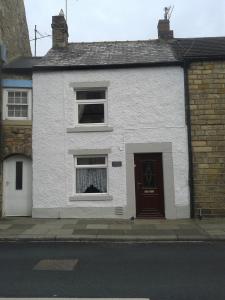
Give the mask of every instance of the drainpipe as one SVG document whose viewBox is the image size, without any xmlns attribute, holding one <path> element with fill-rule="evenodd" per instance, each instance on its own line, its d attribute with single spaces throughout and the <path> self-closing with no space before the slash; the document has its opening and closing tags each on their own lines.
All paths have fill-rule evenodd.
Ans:
<svg viewBox="0 0 225 300">
<path fill-rule="evenodd" d="M 1 107 L 0 112 L 0 169 L 1 167 L 0 173 L 2 177 L 2 183 L 0 187 L 1 193 L 2 195 L 3 187 L 3 168 L 2 151 L 2 100 L 3 102 L 2 95 L 2 73 L 3 61 L 1 57 L 1 44 L 0 46 L 0 103 Z M 0 219 L 2 216 L 2 197 L 0 197 Z"/>
<path fill-rule="evenodd" d="M 188 79 L 188 71 L 190 63 L 186 61 L 185 60 L 183 65 L 184 71 L 184 78 L 185 98 L 185 108 L 186 120 L 188 139 L 188 147 L 189 167 L 189 178 L 190 198 L 190 214 L 191 218 L 195 218 L 195 210 L 194 206 L 195 202 L 194 193 L 193 173 L 193 162 L 192 143 L 191 124 L 190 104 L 189 86 Z"/>
<path fill-rule="evenodd" d="M 3 61 L 1 57 L 1 44 L 0 47 L 0 103 L 1 107 L 0 112 L 0 161 L 2 161 L 2 100 L 3 102 L 2 96 L 3 98 L 2 91 L 2 73 Z"/>
</svg>

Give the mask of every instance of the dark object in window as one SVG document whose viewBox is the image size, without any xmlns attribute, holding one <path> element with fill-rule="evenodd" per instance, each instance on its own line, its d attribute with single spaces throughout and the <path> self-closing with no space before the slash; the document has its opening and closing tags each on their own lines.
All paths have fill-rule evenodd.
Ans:
<svg viewBox="0 0 225 300">
<path fill-rule="evenodd" d="M 104 123 L 104 104 L 79 104 L 78 108 L 79 122 L 80 123 Z"/>
<path fill-rule="evenodd" d="M 79 100 L 92 100 L 101 99 L 105 99 L 105 90 L 90 90 L 88 91 L 77 91 L 76 94 L 76 99 Z"/>
<path fill-rule="evenodd" d="M 85 193 L 101 193 L 101 191 L 96 187 L 92 185 L 90 185 L 85 191 Z"/>
<path fill-rule="evenodd" d="M 23 162 L 19 161 L 17 161 L 16 164 L 16 190 L 22 190 L 23 186 Z"/>
</svg>

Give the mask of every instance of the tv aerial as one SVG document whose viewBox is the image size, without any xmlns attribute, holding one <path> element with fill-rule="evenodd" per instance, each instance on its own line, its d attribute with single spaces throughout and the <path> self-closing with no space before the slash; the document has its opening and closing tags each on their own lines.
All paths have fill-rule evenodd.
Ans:
<svg viewBox="0 0 225 300">
<path fill-rule="evenodd" d="M 174 9 L 174 4 L 173 6 L 165 7 L 164 10 L 165 11 L 164 15 L 164 19 L 166 20 L 170 20 L 172 14 Z"/>
</svg>

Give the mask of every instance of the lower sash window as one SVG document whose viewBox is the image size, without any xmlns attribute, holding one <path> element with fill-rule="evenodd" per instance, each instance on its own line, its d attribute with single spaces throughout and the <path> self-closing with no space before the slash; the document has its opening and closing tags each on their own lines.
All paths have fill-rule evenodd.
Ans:
<svg viewBox="0 0 225 300">
<path fill-rule="evenodd" d="M 98 156 L 79 156 L 75 157 L 75 174 L 76 180 L 75 178 L 76 192 L 78 194 L 83 194 L 90 193 L 94 194 L 107 193 L 107 156 L 98 155 Z"/>
</svg>

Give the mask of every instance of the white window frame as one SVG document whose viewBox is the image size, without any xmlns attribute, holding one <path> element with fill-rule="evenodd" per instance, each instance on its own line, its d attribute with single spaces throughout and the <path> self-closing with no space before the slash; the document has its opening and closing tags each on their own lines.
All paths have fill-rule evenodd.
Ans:
<svg viewBox="0 0 225 300">
<path fill-rule="evenodd" d="M 75 118 L 75 122 L 76 126 L 81 127 L 100 126 L 106 126 L 108 123 L 108 108 L 107 103 L 108 95 L 108 91 L 106 87 L 98 87 L 90 88 L 86 87 L 88 88 L 74 88 L 76 105 L 75 111 L 76 109 Z M 79 115 L 78 110 L 79 104 L 104 104 L 104 122 L 100 123 L 79 123 Z M 104 90 L 105 92 L 105 99 L 96 99 L 78 100 L 77 97 L 77 92 L 82 91 L 97 91 L 99 90 Z"/>
<path fill-rule="evenodd" d="M 32 118 L 32 100 L 31 102 L 32 96 L 31 89 L 21 88 L 4 88 L 3 91 L 3 120 L 31 120 Z M 10 92 L 27 92 L 27 94 L 28 116 L 26 117 L 9 117 L 8 114 L 8 93 Z"/>
<path fill-rule="evenodd" d="M 108 155 L 104 155 L 82 155 L 74 156 L 74 164 L 75 168 L 74 177 L 74 194 L 78 196 L 91 196 L 104 195 L 108 195 L 108 190 L 109 186 L 108 181 L 109 176 L 108 175 Z M 76 178 L 76 170 L 79 169 L 101 169 L 105 168 L 106 170 L 107 181 L 106 185 L 106 189 L 107 189 L 106 193 L 77 193 Z M 105 164 L 87 165 L 78 165 L 77 162 L 77 158 L 95 158 L 98 157 L 104 157 L 105 159 Z"/>
</svg>

